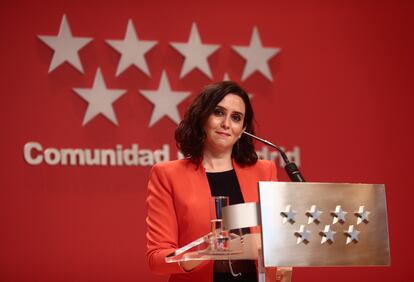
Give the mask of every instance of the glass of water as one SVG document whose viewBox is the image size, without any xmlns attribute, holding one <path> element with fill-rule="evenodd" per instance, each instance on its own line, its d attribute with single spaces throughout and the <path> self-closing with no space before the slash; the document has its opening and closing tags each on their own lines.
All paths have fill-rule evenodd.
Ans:
<svg viewBox="0 0 414 282">
<path fill-rule="evenodd" d="M 222 208 L 229 205 L 229 197 L 225 196 L 215 196 L 210 199 L 210 225 L 211 229 L 210 244 L 210 250 L 215 251 L 225 251 L 229 250 L 229 244 L 230 238 L 228 230 L 225 229 L 223 225 Z"/>
</svg>

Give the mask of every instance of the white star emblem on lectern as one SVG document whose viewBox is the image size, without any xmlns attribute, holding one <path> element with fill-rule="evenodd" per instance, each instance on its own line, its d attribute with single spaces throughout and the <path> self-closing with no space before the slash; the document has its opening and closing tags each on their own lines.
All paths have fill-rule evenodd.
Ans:
<svg viewBox="0 0 414 282">
<path fill-rule="evenodd" d="M 368 223 L 369 222 L 368 217 L 370 213 L 371 212 L 363 210 L 366 208 L 364 206 L 360 206 L 358 212 L 355 212 L 355 214 L 357 217 L 357 225 L 358 225 L 363 222 L 366 223 Z"/>
<path fill-rule="evenodd" d="M 312 205 L 310 210 L 306 212 L 306 216 L 308 216 L 308 224 L 314 222 L 318 224 L 320 221 L 320 217 L 323 212 L 320 211 L 316 209 L 316 205 Z"/>
<path fill-rule="evenodd" d="M 112 122 L 116 125 L 118 125 L 117 119 L 114 112 L 112 104 L 120 97 L 125 94 L 126 90 L 120 89 L 110 89 L 106 88 L 105 82 L 102 76 L 101 70 L 98 68 L 95 76 L 92 88 L 73 88 L 74 92 L 77 94 L 89 103 L 87 110 L 84 117 L 82 125 L 86 124 L 95 117 L 99 114 L 103 115 Z"/>
<path fill-rule="evenodd" d="M 311 231 L 307 230 L 306 226 L 304 225 L 300 225 L 300 229 L 294 233 L 297 238 L 297 244 L 303 243 L 307 244 L 309 242 L 309 238 Z"/>
<path fill-rule="evenodd" d="M 338 223 L 336 222 L 343 223 L 345 222 L 345 217 L 347 213 L 346 211 L 343 211 L 340 205 L 337 205 L 335 211 L 331 212 L 331 214 L 334 218 L 333 219 L 333 224 Z"/>
<path fill-rule="evenodd" d="M 241 79 L 242 81 L 246 79 L 256 71 L 258 71 L 268 79 L 268 80 L 273 81 L 273 78 L 270 69 L 268 65 L 268 61 L 282 50 L 279 48 L 271 48 L 263 47 L 259 34 L 258 28 L 254 27 L 249 47 L 239 46 L 233 46 L 233 49 L 241 56 L 246 60 L 246 64 Z"/>
<path fill-rule="evenodd" d="M 336 233 L 336 232 L 332 230 L 330 225 L 325 225 L 324 231 L 321 231 L 319 234 L 322 236 L 321 243 L 322 244 L 326 243 L 324 242 L 333 243 L 334 241 L 334 236 Z"/>
<path fill-rule="evenodd" d="M 90 42 L 93 38 L 81 37 L 73 37 L 70 28 L 69 24 L 67 20 L 66 15 L 63 15 L 58 35 L 57 36 L 39 35 L 39 39 L 47 45 L 54 50 L 52 60 L 48 71 L 49 73 L 65 62 L 67 62 L 70 64 L 83 74 L 84 72 L 81 62 L 79 58 L 78 51 Z"/>
<path fill-rule="evenodd" d="M 171 46 L 175 49 L 182 55 L 186 58 L 185 59 L 180 75 L 180 78 L 182 78 L 195 68 L 197 68 L 208 77 L 212 80 L 212 74 L 208 62 L 208 57 L 218 49 L 221 45 L 213 44 L 203 44 L 200 37 L 197 27 L 196 23 L 193 23 L 191 29 L 190 36 L 187 43 L 172 42 Z"/>
<path fill-rule="evenodd" d="M 350 225 L 348 229 L 348 231 L 344 231 L 344 232 L 347 236 L 346 244 L 348 244 L 352 242 L 352 241 L 357 242 L 359 241 L 358 236 L 360 233 L 360 231 L 356 230 L 353 225 Z"/>
<path fill-rule="evenodd" d="M 285 211 L 280 213 L 283 218 L 283 224 L 285 224 L 287 222 L 294 223 L 295 221 L 295 216 L 297 212 L 292 209 L 291 205 L 287 205 L 285 209 Z"/>
<path fill-rule="evenodd" d="M 139 40 L 138 36 L 134 27 L 132 20 L 130 19 L 128 22 L 124 40 L 106 40 L 106 42 L 118 52 L 122 55 L 121 56 L 116 72 L 117 77 L 129 67 L 133 65 L 142 71 L 147 75 L 150 76 L 150 73 L 144 55 L 157 44 L 157 41 L 143 40 Z"/>
<path fill-rule="evenodd" d="M 191 92 L 185 91 L 172 91 L 169 83 L 167 75 L 165 71 L 162 71 L 161 78 L 159 86 L 157 90 L 139 90 L 144 97 L 154 104 L 154 109 L 149 123 L 149 127 L 150 127 L 160 120 L 163 116 L 167 116 L 173 121 L 177 124 L 181 121 L 180 116 L 178 111 L 177 106 L 191 94 Z"/>
</svg>

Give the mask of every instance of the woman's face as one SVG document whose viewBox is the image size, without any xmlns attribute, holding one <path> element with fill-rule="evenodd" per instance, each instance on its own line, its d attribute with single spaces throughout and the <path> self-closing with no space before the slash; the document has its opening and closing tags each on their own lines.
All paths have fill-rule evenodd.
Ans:
<svg viewBox="0 0 414 282">
<path fill-rule="evenodd" d="M 219 102 L 214 111 L 208 118 L 204 126 L 204 129 L 206 136 L 204 147 L 204 151 L 221 152 L 231 151 L 233 146 L 240 137 L 244 128 L 245 104 L 241 97 L 234 94 L 229 93 Z"/>
</svg>

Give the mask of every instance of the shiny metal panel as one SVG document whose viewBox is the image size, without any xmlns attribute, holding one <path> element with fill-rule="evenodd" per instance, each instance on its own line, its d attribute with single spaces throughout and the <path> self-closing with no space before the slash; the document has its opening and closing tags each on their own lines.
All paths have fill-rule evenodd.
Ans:
<svg viewBox="0 0 414 282">
<path fill-rule="evenodd" d="M 272 182 L 259 182 L 260 208 L 262 231 L 262 242 L 264 262 L 264 267 L 287 266 L 360 266 L 390 265 L 390 257 L 385 190 L 384 185 L 374 184 L 301 183 Z"/>
<path fill-rule="evenodd" d="M 259 207 L 258 203 L 252 202 L 248 202 L 250 203 L 246 203 L 231 205 L 222 208 L 223 219 L 225 228 L 229 230 L 248 227 L 251 227 L 259 225 Z"/>
</svg>

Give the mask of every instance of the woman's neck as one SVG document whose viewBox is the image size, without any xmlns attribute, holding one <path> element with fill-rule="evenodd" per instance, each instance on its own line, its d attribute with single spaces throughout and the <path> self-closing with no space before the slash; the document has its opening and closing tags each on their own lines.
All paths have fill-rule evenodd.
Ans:
<svg viewBox="0 0 414 282">
<path fill-rule="evenodd" d="M 227 171 L 233 169 L 232 161 L 231 156 L 231 152 L 221 153 L 213 153 L 209 151 L 205 151 L 203 155 L 203 159 L 202 163 L 204 167 L 207 172 L 218 172 Z"/>
</svg>

